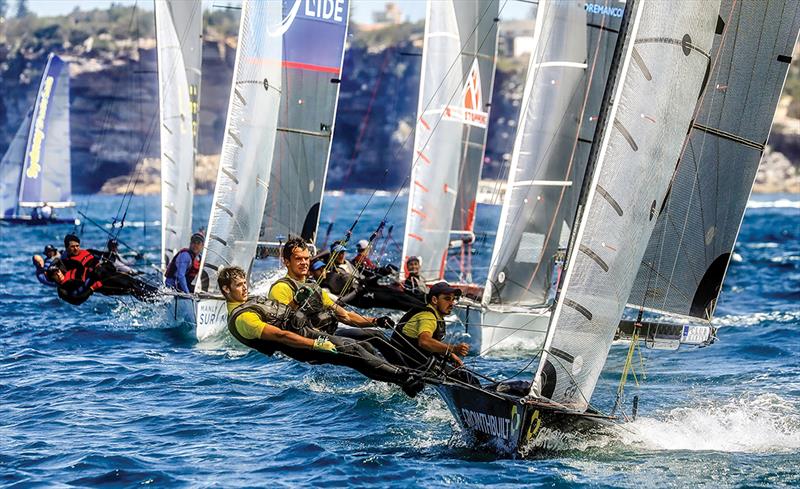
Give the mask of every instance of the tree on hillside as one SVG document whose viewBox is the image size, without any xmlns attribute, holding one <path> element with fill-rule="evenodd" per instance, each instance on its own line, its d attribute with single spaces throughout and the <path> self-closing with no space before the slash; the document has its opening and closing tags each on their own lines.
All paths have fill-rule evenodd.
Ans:
<svg viewBox="0 0 800 489">
<path fill-rule="evenodd" d="M 17 7 L 16 17 L 19 18 L 27 17 L 30 13 L 28 6 L 28 0 L 18 0 Z"/>
</svg>

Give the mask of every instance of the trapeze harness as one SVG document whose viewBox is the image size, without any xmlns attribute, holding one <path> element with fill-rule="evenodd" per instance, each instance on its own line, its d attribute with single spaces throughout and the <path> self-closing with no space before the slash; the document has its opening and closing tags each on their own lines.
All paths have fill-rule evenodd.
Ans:
<svg viewBox="0 0 800 489">
<path fill-rule="evenodd" d="M 310 323 L 313 328 L 328 334 L 335 334 L 338 326 L 338 321 L 335 313 L 324 305 L 322 289 L 319 285 L 313 282 L 309 282 L 299 283 L 293 279 L 287 276 L 277 280 L 273 286 L 279 283 L 287 284 L 291 289 L 296 302 L 299 306 L 298 312 L 301 312 Z M 298 292 L 304 297 L 298 298 Z"/>
<path fill-rule="evenodd" d="M 245 302 L 233 309 L 228 318 L 228 328 L 233 337 L 245 345 L 271 357 L 278 349 L 275 343 L 261 339 L 247 339 L 240 335 L 236 327 L 236 319 L 245 312 L 253 312 L 263 321 L 280 329 L 296 333 L 301 336 L 308 337 L 309 322 L 303 313 L 294 310 L 283 304 L 265 297 L 256 297 Z"/>
<path fill-rule="evenodd" d="M 390 341 L 395 348 L 402 353 L 403 361 L 408 364 L 410 360 L 423 364 L 427 362 L 430 358 L 434 354 L 423 350 L 418 346 L 418 338 L 414 338 L 405 334 L 403 331 L 404 326 L 416 315 L 423 312 L 432 312 L 436 318 L 436 328 L 431 336 L 436 340 L 441 342 L 444 338 L 446 333 L 446 325 L 444 320 L 429 306 L 422 308 L 414 308 L 403 315 L 396 325 Z"/>
<path fill-rule="evenodd" d="M 181 248 L 172 258 L 169 263 L 164 278 L 177 280 L 176 274 L 177 270 L 177 259 L 178 255 L 184 252 L 188 252 L 192 258 L 192 263 L 185 275 L 187 284 L 191 284 L 199 273 L 200 269 L 200 259 L 199 255 L 194 255 L 189 248 Z"/>
</svg>

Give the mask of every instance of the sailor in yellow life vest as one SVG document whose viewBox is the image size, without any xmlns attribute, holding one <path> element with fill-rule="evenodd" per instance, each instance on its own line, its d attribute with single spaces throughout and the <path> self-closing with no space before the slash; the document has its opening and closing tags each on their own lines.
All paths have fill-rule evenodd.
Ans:
<svg viewBox="0 0 800 489">
<path fill-rule="evenodd" d="M 283 247 L 282 255 L 284 264 L 287 268 L 287 275 L 274 283 L 269 291 L 269 298 L 303 313 L 308 319 L 314 328 L 325 333 L 353 339 L 359 341 L 373 353 L 377 350 L 386 357 L 394 350 L 384 333 L 375 327 L 390 329 L 395 325 L 389 316 L 373 317 L 365 317 L 353 311 L 349 311 L 334 302 L 328 293 L 312 280 L 308 279 L 310 260 L 310 253 L 308 246 L 302 238 L 290 238 Z M 353 327 L 338 328 L 339 321 Z"/>
<path fill-rule="evenodd" d="M 279 352 L 298 361 L 313 364 L 332 364 L 350 367 L 371 379 L 399 385 L 408 396 L 413 397 L 424 388 L 424 383 L 409 369 L 393 365 L 369 352 L 354 340 L 323 333 L 311 327 L 303 314 L 275 301 L 262 297 L 249 297 L 245 272 L 239 267 L 222 268 L 218 276 L 218 285 L 226 300 L 228 313 L 228 328 L 233 337 L 245 345 L 269 356 Z"/>
</svg>

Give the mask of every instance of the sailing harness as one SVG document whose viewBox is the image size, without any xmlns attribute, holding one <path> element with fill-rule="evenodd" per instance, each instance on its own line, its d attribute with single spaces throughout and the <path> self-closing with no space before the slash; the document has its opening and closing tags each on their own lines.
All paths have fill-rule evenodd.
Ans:
<svg viewBox="0 0 800 489">
<path fill-rule="evenodd" d="M 309 321 L 313 328 L 328 334 L 334 334 L 338 326 L 338 320 L 333 310 L 324 306 L 322 289 L 319 285 L 313 282 L 305 282 L 301 283 L 287 276 L 276 281 L 273 287 L 280 283 L 286 284 L 292 290 L 294 302 L 298 305 L 298 310 Z"/>
<path fill-rule="evenodd" d="M 272 356 L 277 350 L 273 342 L 260 339 L 247 339 L 240 335 L 236 327 L 236 319 L 245 312 L 253 312 L 264 322 L 283 330 L 293 332 L 299 335 L 307 337 L 307 333 L 310 328 L 310 323 L 304 314 L 278 302 L 265 297 L 256 297 L 238 305 L 228 316 L 228 328 L 233 337 L 247 346 L 267 355 Z"/>
<path fill-rule="evenodd" d="M 192 258 L 192 262 L 190 267 L 185 274 L 186 282 L 189 284 L 193 283 L 200 270 L 200 254 L 196 255 L 191 252 L 190 248 L 182 248 L 181 250 L 174 254 L 167 267 L 165 274 L 165 278 L 172 278 L 177 279 L 176 275 L 177 269 L 177 264 L 176 262 L 177 258 L 181 253 L 186 252 L 190 254 Z"/>
<path fill-rule="evenodd" d="M 434 310 L 430 305 L 423 308 L 414 308 L 403 315 L 396 325 L 390 340 L 393 346 L 407 358 L 419 364 L 425 364 L 433 357 L 437 357 L 442 356 L 433 353 L 422 351 L 418 346 L 418 338 L 412 337 L 402 332 L 405 326 L 415 315 L 425 312 L 429 312 L 433 313 L 436 320 L 436 328 L 432 334 L 433 340 L 442 341 L 446 334 L 446 323 Z"/>
</svg>

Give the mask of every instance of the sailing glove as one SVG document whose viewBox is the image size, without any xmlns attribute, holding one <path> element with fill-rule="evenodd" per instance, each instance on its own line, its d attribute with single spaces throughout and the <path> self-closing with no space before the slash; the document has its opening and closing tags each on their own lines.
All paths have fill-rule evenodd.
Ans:
<svg viewBox="0 0 800 489">
<path fill-rule="evenodd" d="M 375 323 L 378 327 L 388 329 L 394 328 L 395 324 L 391 317 L 387 316 L 383 316 L 375 318 Z"/>
<path fill-rule="evenodd" d="M 326 351 L 330 353 L 338 353 L 334 344 L 328 340 L 326 336 L 320 336 L 316 338 L 312 349 L 319 351 Z"/>
</svg>

